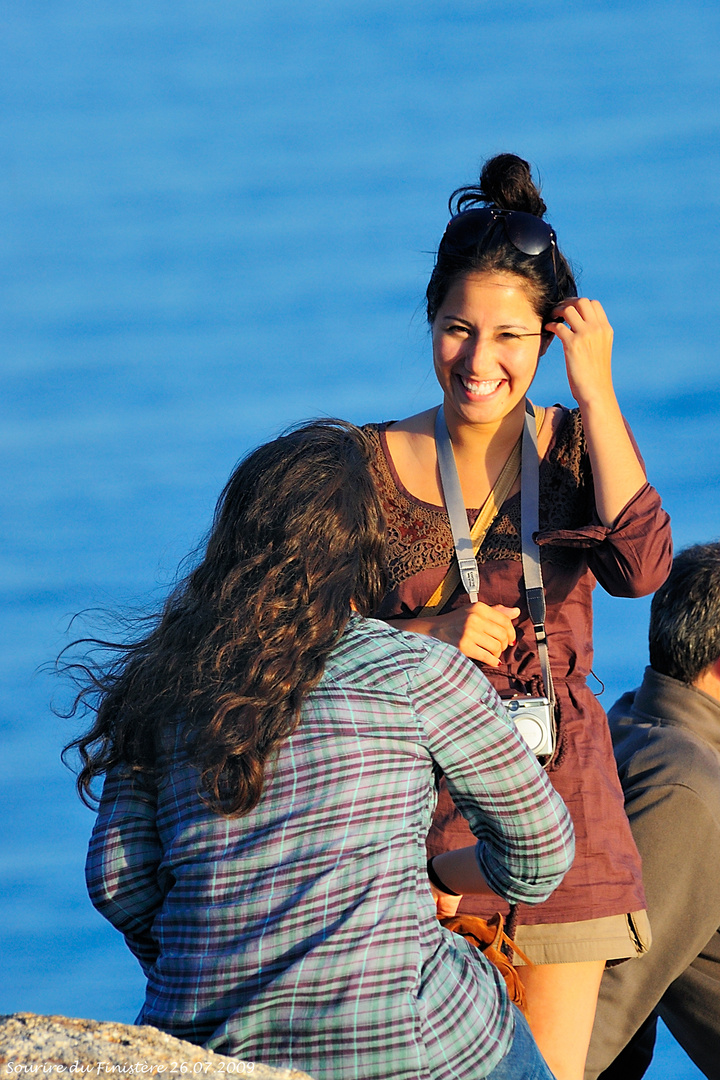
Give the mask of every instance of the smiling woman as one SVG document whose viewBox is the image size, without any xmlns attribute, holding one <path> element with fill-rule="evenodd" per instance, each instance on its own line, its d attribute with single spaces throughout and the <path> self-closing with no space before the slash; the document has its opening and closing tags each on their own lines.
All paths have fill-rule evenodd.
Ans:
<svg viewBox="0 0 720 1080">
<path fill-rule="evenodd" d="M 648 939 L 639 861 L 625 816 L 605 715 L 585 682 L 592 666 L 592 590 L 598 580 L 612 595 L 633 596 L 651 592 L 665 579 L 671 560 L 669 521 L 646 478 L 639 454 L 620 413 L 611 377 L 612 329 L 599 302 L 577 297 L 572 272 L 543 216 L 546 208 L 525 161 L 504 153 L 486 163 L 478 185 L 457 190 L 450 199 L 451 219 L 442 238 L 426 296 L 435 370 L 469 523 L 486 522 L 476 543 L 479 601 L 472 603 L 461 585 L 438 608 L 433 597 L 456 559 L 434 443 L 437 408 L 394 423 L 369 426 L 390 537 L 390 588 L 381 612 L 393 625 L 450 643 L 479 664 L 505 699 L 547 694 L 533 623 L 526 604 L 521 553 L 519 446 L 528 407 L 527 396 L 540 359 L 555 335 L 563 345 L 569 386 L 579 408 L 536 409 L 539 468 L 539 533 L 547 608 L 546 624 L 553 680 L 556 750 L 544 766 L 573 815 L 578 844 L 574 867 L 548 902 L 516 908 L 517 940 L 534 965 L 518 969 L 527 991 L 529 1024 L 557 1080 L 581 1080 L 604 962 L 632 957 L 646 949 Z M 447 852 L 472 842 L 468 827 L 442 785 L 428 847 L 436 873 L 459 898 L 442 898 L 443 914 L 454 904 L 463 916 L 489 915 L 504 899 L 472 894 L 471 883 L 457 872 Z"/>
<path fill-rule="evenodd" d="M 517 409 L 524 410 L 524 399 L 534 377 L 539 359 L 547 349 L 551 336 L 542 330 L 542 322 L 530 300 L 524 284 L 514 275 L 491 273 L 462 276 L 452 285 L 436 316 L 432 335 L 435 372 L 444 394 L 445 413 L 451 425 L 461 418 L 469 423 L 490 423 L 498 421 Z"/>
</svg>

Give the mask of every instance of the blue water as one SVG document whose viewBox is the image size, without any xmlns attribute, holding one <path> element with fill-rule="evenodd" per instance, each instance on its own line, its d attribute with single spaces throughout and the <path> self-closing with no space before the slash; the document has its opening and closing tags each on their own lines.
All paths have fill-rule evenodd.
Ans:
<svg viewBox="0 0 720 1080">
<path fill-rule="evenodd" d="M 521 153 L 541 168 L 552 222 L 582 273 L 583 290 L 603 301 L 615 327 L 617 389 L 683 545 L 720 536 L 720 427 L 717 422 L 720 245 L 717 241 L 720 9 L 714 1 L 586 0 L 553 6 L 538 0 L 302 0 L 141 0 L 0 0 L 1 197 L 0 262 L 2 544 L 0 556 L 0 727 L 3 749 L 0 949 L 0 1012 L 25 1010 L 132 1020 L 142 993 L 139 968 L 85 899 L 81 867 L 92 817 L 74 798 L 71 776 L 58 764 L 58 748 L 76 729 L 51 714 L 49 699 L 68 695 L 41 667 L 70 639 L 68 616 L 81 609 L 157 600 L 180 559 L 206 530 L 216 496 L 238 456 L 293 421 L 323 413 L 362 421 L 404 415 L 437 402 L 420 303 L 452 188 L 472 179 L 482 157 L 506 148 Z M 647 603 L 598 599 L 596 669 L 607 684 L 606 703 L 637 681 L 645 661 Z M 535 398 L 570 402 L 557 346 L 544 360 Z M 665 1034 L 649 1076 L 700 1076 Z"/>
</svg>

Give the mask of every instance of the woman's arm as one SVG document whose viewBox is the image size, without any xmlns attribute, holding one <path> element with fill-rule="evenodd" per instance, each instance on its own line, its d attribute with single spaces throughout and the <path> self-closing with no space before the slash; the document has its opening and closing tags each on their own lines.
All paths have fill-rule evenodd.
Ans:
<svg viewBox="0 0 720 1080">
<path fill-rule="evenodd" d="M 465 893 L 483 897 L 495 906 L 504 899 L 489 887 L 480 869 L 475 845 L 442 853 L 432 858 L 428 864 L 428 874 L 432 894 L 436 904 L 438 918 L 454 916 Z"/>
<path fill-rule="evenodd" d="M 499 666 L 502 653 L 517 640 L 513 622 L 520 614 L 520 609 L 498 605 L 491 607 L 481 602 L 464 605 L 445 614 L 436 616 L 411 619 L 387 619 L 388 624 L 398 629 L 427 636 L 454 646 L 465 655 L 494 667 Z"/>
<path fill-rule="evenodd" d="M 503 898 L 489 888 L 479 866 L 475 845 L 438 854 L 428 862 L 428 874 L 432 894 L 436 904 L 438 918 L 455 915 L 465 892 L 482 896 L 496 906 Z"/>
<path fill-rule="evenodd" d="M 552 314 L 561 320 L 548 323 L 546 328 L 554 333 L 563 345 L 570 389 L 580 408 L 592 468 L 597 513 L 604 526 L 611 527 L 622 510 L 646 482 L 645 474 L 619 408 L 612 383 L 611 362 L 613 331 L 600 302 L 585 298 L 571 298 L 559 304 Z"/>
<path fill-rule="evenodd" d="M 488 680 L 456 650 L 429 644 L 426 659 L 417 669 L 410 693 L 431 754 L 444 773 L 452 799 L 466 818 L 478 842 L 474 852 L 480 876 L 470 880 L 464 876 L 468 867 L 454 866 L 452 853 L 442 856 L 443 864 L 437 863 L 437 873 L 446 884 L 459 893 L 469 884 L 485 882 L 491 891 L 511 902 L 537 903 L 546 900 L 570 867 L 574 851 L 573 828 L 569 813 L 534 756 L 515 732 L 513 724 Z"/>
<path fill-rule="evenodd" d="M 157 958 L 158 946 L 150 932 L 153 920 L 162 903 L 164 896 L 158 877 L 158 871 L 162 857 L 162 849 L 156 826 L 156 793 L 138 777 L 125 776 L 124 771 L 116 767 L 106 777 L 96 823 L 91 838 L 86 864 L 86 882 L 92 903 L 124 936 L 128 946 L 138 959 L 146 974 Z"/>
</svg>

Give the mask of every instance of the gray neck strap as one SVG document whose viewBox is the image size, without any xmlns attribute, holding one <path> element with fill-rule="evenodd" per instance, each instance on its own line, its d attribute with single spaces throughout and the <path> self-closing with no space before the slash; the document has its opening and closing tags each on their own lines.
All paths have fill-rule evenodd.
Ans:
<svg viewBox="0 0 720 1080">
<path fill-rule="evenodd" d="M 539 527 L 539 460 L 535 416 L 531 403 L 527 400 L 522 440 L 521 501 L 522 564 L 528 609 L 535 633 L 545 693 L 553 706 L 555 702 L 545 627 L 546 606 L 538 546 L 533 538 Z M 441 405 L 436 416 L 435 437 L 443 495 L 450 521 L 462 583 L 473 604 L 478 601 L 479 575 L 451 441 Z"/>
<path fill-rule="evenodd" d="M 479 575 L 467 518 L 467 514 L 460 484 L 452 445 L 441 405 L 438 410 L 435 425 L 435 440 L 443 494 L 450 521 L 462 584 L 469 596 L 472 604 L 478 602 Z"/>
</svg>

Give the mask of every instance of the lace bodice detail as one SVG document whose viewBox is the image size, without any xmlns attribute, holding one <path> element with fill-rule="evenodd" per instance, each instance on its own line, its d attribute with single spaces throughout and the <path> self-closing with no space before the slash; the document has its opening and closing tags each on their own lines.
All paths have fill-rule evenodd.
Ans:
<svg viewBox="0 0 720 1080">
<path fill-rule="evenodd" d="M 454 551 L 452 535 L 446 510 L 415 499 L 402 485 L 389 456 L 384 435 L 387 424 L 369 424 L 364 429 L 375 448 L 373 467 L 387 521 L 389 544 L 389 588 L 393 589 L 408 578 L 424 570 L 449 565 Z M 540 532 L 562 529 L 577 529 L 596 521 L 591 468 L 579 410 L 566 410 L 550 447 L 540 464 Z M 520 496 L 518 492 L 506 500 L 491 526 L 478 555 L 479 565 L 496 560 L 521 560 L 520 522 Z M 543 550 L 543 559 L 562 565 L 573 562 L 574 554 L 561 547 L 549 547 Z M 467 511 L 471 526 L 479 510 Z"/>
</svg>

